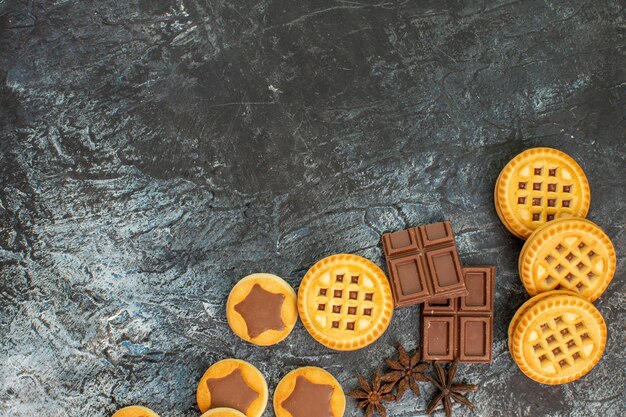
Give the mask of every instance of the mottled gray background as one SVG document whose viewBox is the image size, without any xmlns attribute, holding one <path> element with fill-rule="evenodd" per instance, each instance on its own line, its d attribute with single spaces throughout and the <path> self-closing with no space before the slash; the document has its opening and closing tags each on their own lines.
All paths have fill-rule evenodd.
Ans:
<svg viewBox="0 0 626 417">
<path fill-rule="evenodd" d="M 301 365 L 319 365 L 331 371 L 346 389 L 353 389 L 357 372 L 370 376 L 400 341 L 413 350 L 419 343 L 419 308 L 398 309 L 388 332 L 371 347 L 352 353 L 333 352 L 313 342 L 300 323 L 285 343 L 271 348 L 254 347 L 239 340 L 226 325 L 224 306 L 229 289 L 241 276 L 258 271 L 274 272 L 297 286 L 308 267 L 323 256 L 339 252 L 359 253 L 382 265 L 380 233 L 432 221 L 451 219 L 464 263 L 498 265 L 493 365 L 462 366 L 461 379 L 481 384 L 474 411 L 455 409 L 458 416 L 624 416 L 625 358 L 624 292 L 626 115 L 626 21 L 623 1 L 532 1 L 319 1 L 260 0 L 22 1 L 0 0 L 0 178 L 2 189 L 0 204 L 0 416 L 107 416 L 121 406 L 137 403 L 152 407 L 163 416 L 199 417 L 195 404 L 196 384 L 206 368 L 216 360 L 234 356 L 252 362 L 266 375 L 271 391 L 286 372 Z M 499 170 L 518 152 L 538 144 L 559 147 L 577 159 L 589 177 L 593 196 L 589 218 L 599 223 L 613 239 L 619 258 L 616 278 L 596 304 L 607 320 L 610 335 L 603 360 L 587 377 L 568 385 L 546 388 L 524 377 L 512 362 L 506 347 L 506 328 L 516 308 L 527 298 L 516 271 L 520 242 L 497 221 L 491 194 Z M 433 391 L 423 384 L 423 399 L 409 393 L 401 403 L 389 405 L 390 416 L 422 416 Z M 345 416 L 361 416 L 350 399 Z"/>
</svg>

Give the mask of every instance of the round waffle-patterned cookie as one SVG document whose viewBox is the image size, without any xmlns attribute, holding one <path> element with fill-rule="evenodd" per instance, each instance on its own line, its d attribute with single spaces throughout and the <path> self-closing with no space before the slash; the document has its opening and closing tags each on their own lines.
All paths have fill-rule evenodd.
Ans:
<svg viewBox="0 0 626 417">
<path fill-rule="evenodd" d="M 513 332 L 520 318 L 527 310 L 533 306 L 539 301 L 547 297 L 550 297 L 556 295 L 569 295 L 572 293 L 570 291 L 560 290 L 555 290 L 539 294 L 526 301 L 521 307 L 519 307 L 511 321 L 508 328 L 508 346 L 510 351 L 512 352 L 512 348 Z"/>
<path fill-rule="evenodd" d="M 522 239 L 526 239 L 536 228 L 554 219 L 573 217 L 587 217 L 590 201 L 590 191 L 587 179 L 582 169 L 570 156 L 556 149 L 542 147 L 529 149 L 514 157 L 504 168 L 497 179 L 494 194 L 496 211 L 506 228 L 512 233 Z"/>
<path fill-rule="evenodd" d="M 246 415 L 234 409 L 229 408 L 225 408 L 221 407 L 223 408 L 218 408 L 212 409 L 201 415 L 201 417 L 244 417 Z"/>
<path fill-rule="evenodd" d="M 341 386 L 333 376 L 322 368 L 307 366 L 292 371 L 283 377 L 274 391 L 273 400 L 274 413 L 276 417 L 306 417 L 311 416 L 340 417 L 344 415 L 346 399 Z"/>
<path fill-rule="evenodd" d="M 112 417 L 159 417 L 157 413 L 146 407 L 140 406 L 129 406 L 121 409 L 114 413 Z"/>
<path fill-rule="evenodd" d="M 339 254 L 324 258 L 311 267 L 302 280 L 298 293 L 298 308 L 301 320 L 309 333 L 320 343 L 332 349 L 347 351 L 360 349 L 374 342 L 387 329 L 393 313 L 393 299 L 388 281 L 383 271 L 374 263 L 359 256 L 347 254 Z"/>
<path fill-rule="evenodd" d="M 567 218 L 547 223 L 539 228 L 529 237 L 520 254 L 519 263 L 519 271 L 521 279 L 528 293 L 532 296 L 542 292 L 557 289 L 571 290 L 593 302 L 603 293 L 614 276 L 616 265 L 616 254 L 610 238 L 594 223 L 585 219 Z"/>
<path fill-rule="evenodd" d="M 605 322 L 601 314 L 590 302 L 574 293 L 565 291 L 552 291 L 538 295 L 522 306 L 514 318 L 509 329 L 509 347 L 513 358 L 523 373 L 532 379 L 543 384 L 554 385 L 567 383 L 578 379 L 587 373 L 595 366 L 602 356 L 606 342 L 607 331 Z"/>
</svg>

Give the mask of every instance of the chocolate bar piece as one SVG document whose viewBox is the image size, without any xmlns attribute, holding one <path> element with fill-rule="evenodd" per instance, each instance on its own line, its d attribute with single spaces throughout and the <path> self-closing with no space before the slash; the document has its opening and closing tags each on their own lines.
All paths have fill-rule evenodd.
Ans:
<svg viewBox="0 0 626 417">
<path fill-rule="evenodd" d="M 458 297 L 467 293 L 464 281 L 457 249 L 450 223 L 446 221 L 385 234 L 382 238 L 392 290 L 396 307 L 412 306 L 434 298 L 451 298 Z"/>
<path fill-rule="evenodd" d="M 453 361 L 456 357 L 461 362 L 469 362 L 490 363 L 492 358 L 493 297 L 495 276 L 495 266 L 483 266 L 479 267 L 462 267 L 468 294 L 455 299 L 433 300 L 425 302 L 422 313 L 423 322 L 422 341 L 422 359 L 430 361 Z"/>
</svg>

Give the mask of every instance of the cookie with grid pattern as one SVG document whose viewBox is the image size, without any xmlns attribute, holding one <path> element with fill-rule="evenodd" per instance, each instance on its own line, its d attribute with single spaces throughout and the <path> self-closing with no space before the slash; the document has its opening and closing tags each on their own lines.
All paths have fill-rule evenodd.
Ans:
<svg viewBox="0 0 626 417">
<path fill-rule="evenodd" d="M 129 406 L 121 409 L 114 413 L 112 417 L 159 417 L 157 413 L 146 407 L 140 406 Z"/>
<path fill-rule="evenodd" d="M 298 308 L 301 320 L 307 330 L 315 340 L 327 347 L 337 350 L 348 351 L 360 349 L 372 343 L 382 335 L 389 325 L 393 312 L 393 299 L 389 283 L 383 271 L 374 263 L 360 256 L 348 254 L 338 254 L 324 258 L 311 267 L 305 275 L 300 285 L 298 293 Z"/>
<path fill-rule="evenodd" d="M 522 240 L 528 238 L 535 229 L 548 222 L 560 218 L 576 217 L 585 218 L 588 212 L 590 201 L 590 190 L 586 175 L 576 161 L 563 152 L 552 148 L 540 147 L 526 150 L 515 157 L 505 166 L 498 177 L 494 191 L 494 201 L 497 214 L 507 229 Z"/>
<path fill-rule="evenodd" d="M 551 291 L 537 296 L 525 303 L 514 317 L 509 328 L 509 348 L 514 360 L 525 375 L 538 382 L 549 385 L 563 384 L 579 379 L 591 370 L 601 358 L 606 344 L 607 330 L 603 317 L 591 302 L 570 291 Z"/>
<path fill-rule="evenodd" d="M 244 417 L 246 415 L 234 409 L 220 407 L 222 408 L 216 408 L 208 411 L 200 417 Z"/>
<path fill-rule="evenodd" d="M 562 290 L 555 290 L 539 294 L 526 301 L 522 306 L 518 308 L 509 325 L 508 330 L 508 349 L 512 352 L 511 346 L 513 338 L 513 332 L 520 318 L 529 308 L 533 306 L 539 301 L 547 297 L 550 297 L 556 295 L 568 295 L 572 293 L 570 291 Z"/>
<path fill-rule="evenodd" d="M 542 292 L 557 289 L 571 290 L 591 301 L 596 300 L 605 290 L 613 278 L 616 267 L 616 255 L 612 242 L 599 226 L 589 220 L 573 218 L 566 218 L 547 223 L 536 230 L 526 242 L 520 254 L 519 263 L 519 271 L 521 279 L 528 293 L 532 296 Z"/>
</svg>

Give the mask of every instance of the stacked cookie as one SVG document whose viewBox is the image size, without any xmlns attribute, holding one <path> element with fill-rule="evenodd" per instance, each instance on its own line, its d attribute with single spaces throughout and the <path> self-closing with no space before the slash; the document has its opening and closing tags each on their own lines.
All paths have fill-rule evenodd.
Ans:
<svg viewBox="0 0 626 417">
<path fill-rule="evenodd" d="M 525 374 L 534 380 L 546 384 L 562 384 L 579 378 L 591 370 L 602 356 L 606 341 L 606 325 L 600 313 L 592 304 L 606 289 L 615 272 L 616 256 L 610 239 L 599 226 L 586 219 L 590 202 L 590 189 L 585 173 L 573 159 L 561 151 L 549 148 L 534 148 L 522 152 L 507 164 L 498 178 L 494 193 L 496 210 L 505 227 L 518 237 L 526 240 L 519 257 L 519 274 L 526 290 L 533 297 L 520 307 L 509 327 L 509 348 L 514 360 Z"/>
</svg>

